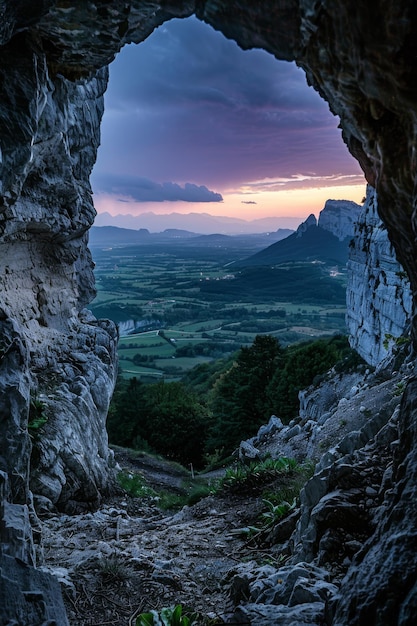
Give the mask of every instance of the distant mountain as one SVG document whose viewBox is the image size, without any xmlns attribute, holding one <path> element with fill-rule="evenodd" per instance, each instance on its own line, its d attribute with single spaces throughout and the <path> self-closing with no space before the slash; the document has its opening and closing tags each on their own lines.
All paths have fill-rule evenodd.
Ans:
<svg viewBox="0 0 417 626">
<path fill-rule="evenodd" d="M 205 235 L 200 235 L 191 241 L 193 242 L 191 243 L 206 246 L 220 246 L 240 248 L 243 245 L 249 245 L 260 248 L 266 245 L 270 242 L 274 242 L 279 241 L 291 235 L 294 231 L 289 229 L 278 229 L 277 231 L 270 233 L 260 233 L 236 235 L 227 235 L 216 233 Z"/>
<path fill-rule="evenodd" d="M 276 217 L 255 219 L 250 221 L 235 217 L 219 216 L 213 216 L 207 213 L 195 213 L 181 214 L 177 213 L 159 214 L 148 212 L 137 216 L 129 215 L 120 215 L 114 216 L 108 213 L 100 213 L 96 216 L 95 223 L 96 227 L 111 226 L 136 230 L 140 228 L 148 229 L 151 233 L 160 232 L 170 229 L 180 229 L 202 234 L 210 234 L 214 233 L 225 234 L 249 234 L 274 232 L 280 229 L 286 229 L 295 230 L 303 219 L 299 217 Z"/>
<path fill-rule="evenodd" d="M 120 228 L 113 226 L 109 226 L 97 227 L 93 226 L 89 232 L 89 245 L 111 246 L 116 245 L 138 244 L 139 243 L 149 242 L 151 236 L 150 232 L 146 229 L 133 230 L 125 228 Z"/>
<path fill-rule="evenodd" d="M 280 228 L 277 232 L 248 235 L 231 235 L 217 234 L 203 235 L 180 229 L 167 229 L 159 233 L 151 233 L 146 229 L 135 230 L 113 226 L 93 226 L 90 230 L 89 245 L 93 247 L 107 247 L 142 244 L 165 244 L 181 242 L 181 245 L 210 246 L 221 246 L 231 248 L 237 248 L 246 247 L 254 249 L 259 249 L 266 246 L 270 241 L 278 241 L 290 235 L 295 231 Z"/>
<path fill-rule="evenodd" d="M 176 229 L 168 229 L 160 233 L 151 233 L 146 229 L 141 229 L 137 230 L 124 228 L 120 228 L 115 226 L 100 226 L 102 227 L 93 226 L 90 230 L 89 245 L 94 246 L 113 246 L 141 244 L 161 243 L 171 241 L 185 240 L 198 237 L 197 233 Z"/>
<path fill-rule="evenodd" d="M 314 215 L 310 215 L 298 228 L 296 232 L 285 239 L 277 242 L 238 263 L 239 267 L 267 266 L 274 265 L 290 261 L 321 261 L 327 263 L 345 264 L 348 260 L 349 244 L 354 232 L 354 223 L 358 218 L 362 207 L 353 202 L 347 201 L 339 201 L 329 200 L 320 214 L 318 223 Z"/>
</svg>

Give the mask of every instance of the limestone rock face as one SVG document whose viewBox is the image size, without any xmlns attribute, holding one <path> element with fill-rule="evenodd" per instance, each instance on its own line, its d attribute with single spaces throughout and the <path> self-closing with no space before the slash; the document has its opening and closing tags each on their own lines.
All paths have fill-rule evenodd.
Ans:
<svg viewBox="0 0 417 626">
<path fill-rule="evenodd" d="M 415 493 L 416 485 L 416 396 L 416 379 L 410 382 L 405 394 L 399 421 L 399 440 L 392 479 L 392 489 L 385 489 L 385 504 L 382 508 L 377 529 L 357 556 L 342 583 L 333 622 L 334 626 L 359 625 L 370 619 L 376 624 L 384 624 L 396 623 L 411 626 L 416 615 L 416 584 L 415 531 L 416 507 Z"/>
<path fill-rule="evenodd" d="M 62 509 L 97 505 L 109 482 L 109 455 L 104 425 L 115 376 L 116 331 L 112 324 L 97 322 L 84 308 L 95 295 L 91 258 L 87 246 L 87 232 L 95 216 L 89 180 L 99 142 L 99 126 L 103 110 L 102 95 L 107 85 L 107 70 L 102 70 L 88 80 L 80 79 L 74 84 L 61 76 L 49 77 L 44 55 L 37 54 L 34 41 L 24 47 L 14 40 L 0 51 L 4 79 L 1 84 L 2 146 L 3 159 L 0 258 L 3 324 L 9 329 L 4 338 L 7 358 L 2 361 L 3 374 L 2 383 L 14 377 L 10 392 L 5 390 L 10 405 L 9 416 L 13 431 L 7 430 L 8 456 L 2 458 L 1 470 L 16 474 L 11 469 L 23 465 L 19 475 L 26 482 L 30 449 L 34 491 L 48 498 Z M 47 422 L 30 442 L 27 427 L 37 410 Z M 11 359 L 20 345 L 20 368 Z M 11 393 L 17 398 L 11 405 Z M 17 106 L 17 92 L 21 95 Z M 16 455 L 10 453 L 15 446 Z"/>
<path fill-rule="evenodd" d="M 408 279 L 404 270 L 397 260 L 386 230 L 377 213 L 378 205 L 375 190 L 369 185 L 363 211 L 356 225 L 354 238 L 351 243 L 348 265 L 347 308 L 347 323 L 351 344 L 368 363 L 374 366 L 379 365 L 394 352 L 402 337 L 409 332 L 412 307 L 412 296 Z"/>
<path fill-rule="evenodd" d="M 324 207 L 320 213 L 318 221 L 318 226 L 329 231 L 342 241 L 348 237 L 353 237 L 356 222 L 361 212 L 361 206 L 352 201 L 342 200 L 327 200 Z"/>
</svg>

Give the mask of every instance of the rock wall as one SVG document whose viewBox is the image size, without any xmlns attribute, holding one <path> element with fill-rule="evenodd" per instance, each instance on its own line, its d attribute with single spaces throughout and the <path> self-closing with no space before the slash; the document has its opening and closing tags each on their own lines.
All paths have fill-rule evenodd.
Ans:
<svg viewBox="0 0 417 626">
<path fill-rule="evenodd" d="M 363 211 L 356 225 L 354 238 L 351 243 L 348 268 L 347 303 L 347 325 L 350 336 L 350 343 L 369 364 L 378 366 L 391 356 L 409 333 L 412 308 L 412 296 L 407 275 L 397 260 L 386 229 L 378 215 L 378 204 L 375 190 L 369 185 Z"/>
<path fill-rule="evenodd" d="M 16 467 L 32 464 L 32 489 L 62 509 L 96 505 L 109 482 L 109 455 L 105 430 L 106 413 L 115 378 L 116 331 L 111 323 L 94 320 L 84 308 L 95 295 L 91 258 L 87 246 L 87 231 L 93 221 L 95 213 L 89 179 L 99 143 L 99 127 L 103 109 L 102 96 L 107 84 L 107 70 L 101 70 L 93 78 L 72 83 L 61 76 L 50 77 L 43 53 L 39 54 L 33 41 L 21 50 L 22 41 L 14 41 L 0 51 L 3 76 L 1 87 L 2 140 L 2 207 L 0 216 L 1 246 L 0 268 L 2 296 L 1 309 L 6 330 L 3 335 L 2 386 L 6 381 L 11 391 L 3 396 L 9 403 L 6 420 L 11 425 L 0 432 L 7 439 L 8 455 L 2 457 L 1 470 L 11 473 L 12 494 L 17 491 L 16 480 L 27 480 L 27 471 L 22 467 L 18 473 L 21 479 L 16 479 Z M 38 416 L 48 422 L 34 433 L 31 425 Z M 16 368 L 15 358 L 20 358 L 20 368 Z M 16 446 L 16 455 L 10 452 Z"/>
<path fill-rule="evenodd" d="M 339 116 L 345 142 L 378 194 L 378 210 L 398 257 L 409 276 L 412 293 L 417 289 L 416 191 L 417 95 L 415 85 L 415 60 L 417 52 L 417 7 L 411 0 L 381 0 L 371 4 L 366 0 L 253 2 L 208 0 L 106 1 L 0 0 L 0 148 L 1 152 L 0 229 L 1 262 L 0 427 L 0 469 L 8 478 L 7 502 L 32 509 L 28 467 L 32 466 L 32 486 L 45 506 L 52 504 L 67 511 L 96 506 L 110 483 L 111 465 L 104 430 L 105 413 L 114 380 L 116 330 L 108 323 L 96 321 L 82 310 L 95 294 L 86 234 L 95 216 L 88 179 L 96 155 L 107 65 L 124 44 L 144 40 L 156 26 L 171 18 L 195 14 L 246 48 L 261 47 L 282 59 L 295 60 L 305 71 L 309 82 L 328 101 L 332 111 Z M 415 532 L 415 510 L 406 503 L 414 500 L 417 487 L 413 458 L 417 444 L 415 428 L 415 384 L 411 384 L 397 423 L 404 449 L 394 460 L 395 496 L 377 528 L 368 554 L 348 577 L 334 623 L 411 624 L 416 601 L 417 565 L 412 543 Z M 395 554 L 404 555 L 396 537 L 402 539 L 409 559 L 404 564 L 406 601 L 394 601 L 383 575 L 386 563 L 392 564 L 389 582 L 402 575 L 395 566 Z M 45 616 L 34 619 L 33 612 L 25 623 L 45 623 Z M 27 585 L 29 568 L 14 586 Z M 44 606 L 49 606 L 45 580 L 36 583 L 44 587 Z M 35 428 L 35 417 L 45 422 L 42 431 Z M 24 613 L 7 617 L 25 622 Z M 7 542 L 3 523 L 0 538 Z"/>
<path fill-rule="evenodd" d="M 320 213 L 318 221 L 318 226 L 329 231 L 337 237 L 341 241 L 348 237 L 354 237 L 355 225 L 361 212 L 361 206 L 352 201 L 342 200 L 327 200 L 324 207 Z"/>
</svg>

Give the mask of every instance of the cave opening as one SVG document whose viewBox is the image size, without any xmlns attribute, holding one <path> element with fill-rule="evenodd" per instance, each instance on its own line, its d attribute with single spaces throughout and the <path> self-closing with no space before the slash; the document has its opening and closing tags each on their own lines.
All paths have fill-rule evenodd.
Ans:
<svg viewBox="0 0 417 626">
<path fill-rule="evenodd" d="M 97 212 L 96 225 L 120 225 L 137 228 L 153 224 L 148 214 L 164 215 L 174 212 L 181 215 L 206 212 L 212 215 L 233 217 L 248 220 L 270 217 L 281 218 L 283 226 L 294 228 L 311 213 L 318 214 L 327 198 L 351 199 L 360 202 L 365 193 L 363 173 L 342 142 L 337 118 L 330 113 L 327 103 L 307 84 L 304 72 L 293 63 L 278 60 L 264 50 L 256 49 L 243 51 L 237 44 L 195 17 L 167 21 L 142 43 L 125 46 L 110 67 L 110 77 L 101 129 L 101 144 L 92 177 Z M 189 230 L 196 230 L 188 217 Z M 180 226 L 187 228 L 184 216 Z"/>
</svg>

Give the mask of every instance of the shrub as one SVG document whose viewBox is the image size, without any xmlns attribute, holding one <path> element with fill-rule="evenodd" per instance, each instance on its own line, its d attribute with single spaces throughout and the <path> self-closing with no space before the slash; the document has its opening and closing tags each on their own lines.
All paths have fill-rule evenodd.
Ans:
<svg viewBox="0 0 417 626">
<path fill-rule="evenodd" d="M 156 495 L 154 490 L 147 485 L 146 484 L 142 476 L 138 474 L 126 471 L 122 471 L 118 473 L 117 478 L 118 483 L 123 490 L 130 496 L 139 498 L 142 497 L 152 497 Z"/>
<path fill-rule="evenodd" d="M 35 439 L 39 436 L 39 432 L 48 420 L 48 416 L 46 414 L 46 404 L 43 402 L 35 395 L 35 396 L 31 398 L 30 403 L 28 425 L 28 431 L 30 436 Z"/>
<path fill-rule="evenodd" d="M 259 462 L 254 462 L 247 466 L 242 464 L 227 469 L 225 474 L 214 487 L 215 492 L 231 490 L 236 492 L 245 491 L 251 488 L 282 475 L 288 474 L 296 469 L 299 466 L 295 460 L 284 457 L 275 459 L 269 458 Z"/>
<path fill-rule="evenodd" d="M 138 616 L 136 620 L 136 626 L 192 626 L 197 623 L 196 620 L 198 616 L 197 614 L 188 614 L 190 615 L 183 614 L 183 610 L 182 605 L 177 605 L 173 608 L 164 608 L 159 611 L 153 610 L 147 613 L 143 613 Z"/>
</svg>

